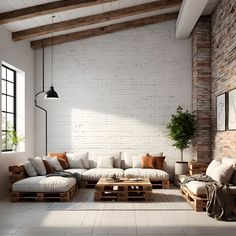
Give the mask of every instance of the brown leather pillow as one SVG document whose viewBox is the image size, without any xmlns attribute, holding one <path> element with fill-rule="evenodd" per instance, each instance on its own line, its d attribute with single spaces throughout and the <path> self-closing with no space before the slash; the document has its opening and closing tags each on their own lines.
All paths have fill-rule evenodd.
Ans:
<svg viewBox="0 0 236 236">
<path fill-rule="evenodd" d="M 53 169 L 50 164 L 49 164 L 47 160 L 43 160 L 44 165 L 46 169 L 47 174 L 53 173 Z"/>
<path fill-rule="evenodd" d="M 142 156 L 141 164 L 141 168 L 146 168 L 153 169 L 155 168 L 154 163 L 154 158 L 151 156 L 144 156 L 143 158 Z"/>
<path fill-rule="evenodd" d="M 69 167 L 68 162 L 64 159 L 57 157 L 58 160 L 63 169 L 68 169 Z"/>
<path fill-rule="evenodd" d="M 66 152 L 62 152 L 64 153 L 48 153 L 48 157 L 57 157 L 59 162 L 61 165 L 63 169 L 67 169 L 69 166 L 66 154 Z M 66 163 L 61 164 L 60 160 L 59 159 L 59 158 L 64 160 Z M 64 168 L 65 165 L 66 168 Z"/>
<path fill-rule="evenodd" d="M 154 158 L 154 165 L 156 169 L 160 169 L 163 170 L 163 166 L 165 158 L 165 156 L 157 156 L 152 158 Z"/>
</svg>

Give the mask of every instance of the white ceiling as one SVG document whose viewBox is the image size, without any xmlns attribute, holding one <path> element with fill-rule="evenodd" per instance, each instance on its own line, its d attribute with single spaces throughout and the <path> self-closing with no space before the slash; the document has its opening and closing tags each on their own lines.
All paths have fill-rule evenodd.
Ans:
<svg viewBox="0 0 236 236">
<path fill-rule="evenodd" d="M 107 3 L 88 7 L 61 12 L 53 14 L 56 16 L 53 21 L 58 22 L 72 19 L 85 16 L 106 12 L 132 6 L 141 4 L 156 1 L 154 0 L 118 0 L 116 1 Z M 45 15 L 15 22 L 3 25 L 8 29 L 13 32 L 27 29 L 35 27 L 52 23 L 52 15 Z M 43 4 L 56 1 L 58 0 L 0 0 L 0 12 L 6 12 L 35 5 Z M 55 33 L 54 35 L 58 35 L 66 33 L 84 30 L 98 27 L 108 25 L 112 23 L 116 23 L 123 22 L 129 20 L 138 19 L 143 17 L 166 13 L 177 11 L 180 9 L 178 8 L 171 8 L 171 9 L 159 11 L 155 11 L 147 13 L 129 17 L 124 18 L 117 20 L 109 21 L 104 23 L 96 24 L 75 29 L 62 32 Z M 209 14 L 215 6 L 218 0 L 209 0 L 209 5 L 207 5 L 207 9 L 205 10 L 205 14 Z M 33 40 L 47 37 L 48 35 L 43 36 L 34 38 Z"/>
</svg>

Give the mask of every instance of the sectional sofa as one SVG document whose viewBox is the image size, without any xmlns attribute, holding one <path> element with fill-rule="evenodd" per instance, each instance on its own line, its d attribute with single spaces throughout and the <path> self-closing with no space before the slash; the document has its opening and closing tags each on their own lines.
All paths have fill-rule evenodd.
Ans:
<svg viewBox="0 0 236 236">
<path fill-rule="evenodd" d="M 110 154 L 98 154 L 90 152 L 84 153 L 49 153 L 48 157 L 42 157 L 30 158 L 29 161 L 20 166 L 13 166 L 9 167 L 10 175 L 9 177 L 10 181 L 11 201 L 27 200 L 31 199 L 32 200 L 43 201 L 52 199 L 54 200 L 69 201 L 76 191 L 77 187 L 75 178 L 71 178 L 60 176 L 51 176 L 50 172 L 50 168 L 59 171 L 63 170 L 64 172 L 75 173 L 80 177 L 80 187 L 89 187 L 94 186 L 101 177 L 112 177 L 110 176 L 133 178 L 149 178 L 153 186 L 154 187 L 169 188 L 169 175 L 166 171 L 163 153 L 150 154 L 144 153 L 135 154 L 128 152 L 122 152 Z"/>
</svg>

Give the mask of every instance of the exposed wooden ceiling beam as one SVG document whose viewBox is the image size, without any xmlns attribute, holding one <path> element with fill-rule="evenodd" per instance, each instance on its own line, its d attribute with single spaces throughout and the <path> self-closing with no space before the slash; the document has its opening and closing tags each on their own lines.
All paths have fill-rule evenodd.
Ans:
<svg viewBox="0 0 236 236">
<path fill-rule="evenodd" d="M 109 2 L 116 1 L 118 0 L 59 0 L 61 1 L 57 1 L 44 4 L 37 5 L 25 8 L 14 10 L 13 11 L 0 13 L 0 24 L 3 24 L 35 17 L 59 12 L 64 11 L 70 10 L 78 8 L 86 7 L 90 6 L 104 3 Z"/>
<path fill-rule="evenodd" d="M 47 38 L 39 40 L 31 41 L 31 47 L 34 49 L 51 46 L 53 40 L 53 45 L 61 44 L 67 42 L 83 39 L 97 36 L 106 34 L 120 31 L 130 29 L 147 25 L 161 22 L 169 20 L 176 19 L 178 14 L 176 13 L 168 13 L 166 14 L 158 15 L 134 20 L 120 23 L 114 24 L 107 26 L 83 31 L 55 36 L 52 41 L 52 38 Z"/>
<path fill-rule="evenodd" d="M 103 13 L 98 14 L 74 19 L 56 23 L 37 27 L 25 30 L 12 33 L 12 37 L 13 41 L 23 40 L 51 33 L 53 28 L 53 32 L 57 32 L 71 29 L 94 24 L 98 23 L 102 23 L 108 21 L 136 15 L 153 11 L 171 8 L 173 7 L 177 7 L 181 5 L 182 0 L 160 0 L 162 1 L 157 1 L 149 3 L 143 4 L 121 9 Z"/>
</svg>

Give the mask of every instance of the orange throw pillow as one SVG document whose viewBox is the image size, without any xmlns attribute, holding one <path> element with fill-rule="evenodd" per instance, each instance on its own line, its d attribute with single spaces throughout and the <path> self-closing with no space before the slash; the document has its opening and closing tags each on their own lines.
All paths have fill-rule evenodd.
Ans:
<svg viewBox="0 0 236 236">
<path fill-rule="evenodd" d="M 57 158 L 63 169 L 67 169 L 69 166 L 68 161 L 66 156 L 66 152 L 62 152 L 64 153 L 48 153 L 48 156 L 51 157 L 57 157 Z M 60 163 L 63 162 L 59 160 L 59 158 L 64 160 L 66 162 Z"/>
<path fill-rule="evenodd" d="M 52 167 L 51 166 L 48 162 L 47 160 L 43 160 L 44 165 L 46 169 L 47 174 L 53 173 L 54 172 Z"/>
<path fill-rule="evenodd" d="M 141 164 L 141 168 L 146 168 L 153 169 L 155 168 L 154 163 L 154 158 L 151 156 L 144 156 L 143 158 L 142 156 Z"/>
</svg>

